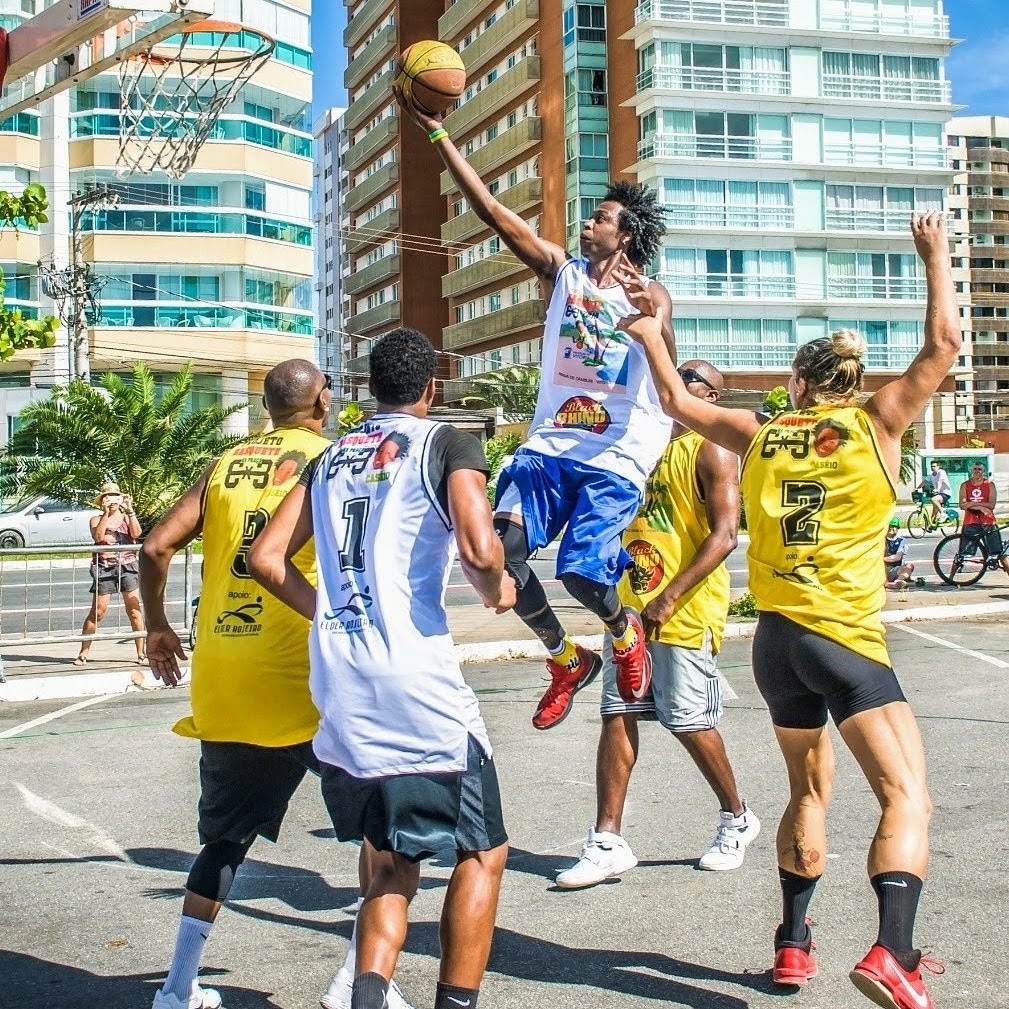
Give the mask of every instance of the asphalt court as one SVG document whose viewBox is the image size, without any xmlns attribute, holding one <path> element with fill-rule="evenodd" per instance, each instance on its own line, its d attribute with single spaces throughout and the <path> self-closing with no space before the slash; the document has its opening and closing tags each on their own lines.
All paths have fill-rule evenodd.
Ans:
<svg viewBox="0 0 1009 1009">
<path fill-rule="evenodd" d="M 764 824 L 742 870 L 707 874 L 694 867 L 715 829 L 716 803 L 685 754 L 658 725 L 643 725 L 641 755 L 631 786 L 623 833 L 641 861 L 622 881 L 571 894 L 550 889 L 554 874 L 574 861 L 593 815 L 598 685 L 586 689 L 566 723 L 542 734 L 528 720 L 542 685 L 540 663 L 525 661 L 466 666 L 494 740 L 512 849 L 481 1007 L 644 1007 L 662 1003 L 694 1009 L 866 1009 L 846 975 L 875 937 L 875 902 L 864 876 L 865 851 L 876 824 L 877 806 L 847 753 L 839 746 L 827 871 L 812 906 L 821 972 L 803 991 L 775 989 L 767 974 L 773 930 L 779 915 L 772 834 L 784 803 L 785 778 L 762 702 L 751 681 L 747 641 L 728 641 L 720 665 L 733 691 L 722 727 L 743 793 Z M 32 1007 L 147 1009 L 170 958 L 185 875 L 195 851 L 197 744 L 172 735 L 170 725 L 188 709 L 188 693 L 181 689 L 77 701 L 0 705 L 0 1009 Z M 934 811 L 931 868 L 920 913 L 916 940 L 946 964 L 946 974 L 929 982 L 939 1009 L 1006 1009 L 1003 974 L 1009 852 L 1009 698 L 1009 640 L 999 620 L 902 625 L 889 628 L 890 653 L 926 737 Z M 207 947 L 202 978 L 222 992 L 227 1009 L 312 1008 L 346 951 L 356 890 L 356 849 L 333 842 L 315 782 L 308 779 L 296 795 L 278 845 L 257 842 Z M 427 864 L 396 979 L 417 1009 L 432 1006 L 437 967 L 437 918 L 450 865 Z"/>
</svg>

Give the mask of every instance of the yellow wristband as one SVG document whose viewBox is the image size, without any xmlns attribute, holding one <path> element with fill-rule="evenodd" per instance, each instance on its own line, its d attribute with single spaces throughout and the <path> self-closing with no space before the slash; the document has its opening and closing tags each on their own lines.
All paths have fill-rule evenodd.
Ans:
<svg viewBox="0 0 1009 1009">
<path fill-rule="evenodd" d="M 432 144 L 436 143 L 439 141 L 448 137 L 448 131 L 442 128 L 440 128 L 433 131 L 429 134 L 429 139 Z"/>
</svg>

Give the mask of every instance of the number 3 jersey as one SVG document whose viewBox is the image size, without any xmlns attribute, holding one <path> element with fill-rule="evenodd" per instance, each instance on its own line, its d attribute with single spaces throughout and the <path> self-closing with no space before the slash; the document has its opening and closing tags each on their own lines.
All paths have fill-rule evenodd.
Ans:
<svg viewBox="0 0 1009 1009">
<path fill-rule="evenodd" d="M 776 612 L 875 661 L 890 665 L 880 613 L 885 599 L 881 561 L 888 522 L 896 499 L 895 488 L 883 462 L 871 417 L 857 407 L 818 406 L 812 409 L 783 413 L 764 425 L 755 437 L 742 461 L 741 487 L 750 538 L 748 554 L 749 584 L 759 610 Z"/>
<path fill-rule="evenodd" d="M 253 541 L 311 461 L 331 442 L 306 428 L 282 428 L 250 438 L 225 453 L 210 473 L 203 499 L 203 579 L 197 619 L 197 646 L 193 652 L 191 700 L 194 713 L 174 726 L 178 734 L 216 742 L 237 742 L 276 747 L 303 743 L 313 738 L 319 719 L 308 689 L 308 621 L 263 590 L 249 575 L 245 561 Z M 314 546 L 310 543 L 295 557 L 295 562 L 311 581 L 315 580 Z"/>
<path fill-rule="evenodd" d="M 475 695 L 463 678 L 448 625 L 443 597 L 457 549 L 448 510 L 448 478 L 452 472 L 465 469 L 488 472 L 480 442 L 444 424 L 403 414 L 377 415 L 336 442 L 315 464 L 310 484 L 319 576 L 317 610 L 311 633 L 311 693 L 322 716 L 313 747 L 320 760 L 362 778 L 401 774 L 463 771 L 467 765 L 468 738 L 471 734 L 489 757 L 491 748 Z"/>
</svg>

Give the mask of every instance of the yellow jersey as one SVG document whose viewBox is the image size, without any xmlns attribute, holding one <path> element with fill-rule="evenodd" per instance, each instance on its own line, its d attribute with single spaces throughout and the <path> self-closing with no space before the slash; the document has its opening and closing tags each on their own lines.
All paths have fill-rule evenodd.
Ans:
<svg viewBox="0 0 1009 1009">
<path fill-rule="evenodd" d="M 880 613 L 885 599 L 881 564 L 888 521 L 896 501 L 895 487 L 883 462 L 872 419 L 860 408 L 825 405 L 781 414 L 760 428 L 743 459 L 741 485 L 750 541 L 748 553 L 749 583 L 759 610 L 775 612 L 870 659 L 890 665 Z"/>
<path fill-rule="evenodd" d="M 704 440 L 697 432 L 687 431 L 670 441 L 647 482 L 643 506 L 624 534 L 624 545 L 633 562 L 633 567 L 619 585 L 620 601 L 641 610 L 661 592 L 677 572 L 690 563 L 711 531 L 697 473 L 697 458 Z M 717 654 L 725 626 L 730 595 L 730 576 L 723 562 L 679 601 L 676 611 L 661 629 L 658 639 L 661 643 L 701 649 L 707 631 L 711 632 L 712 650 Z"/>
<path fill-rule="evenodd" d="M 313 739 L 319 719 L 309 693 L 308 621 L 266 592 L 250 577 L 246 565 L 249 549 L 308 463 L 330 445 L 328 440 L 306 428 L 283 428 L 252 437 L 225 453 L 211 472 L 203 498 L 203 580 L 196 625 L 196 646 L 192 655 L 191 716 L 178 721 L 173 730 L 181 735 L 209 741 L 246 743 L 271 747 L 293 745 Z M 314 585 L 316 581 L 314 541 L 307 544 L 293 561 Z"/>
</svg>

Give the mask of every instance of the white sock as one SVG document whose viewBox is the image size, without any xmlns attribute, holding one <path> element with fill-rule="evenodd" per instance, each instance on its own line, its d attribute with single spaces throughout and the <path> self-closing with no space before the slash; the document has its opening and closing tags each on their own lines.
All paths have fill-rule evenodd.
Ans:
<svg viewBox="0 0 1009 1009">
<path fill-rule="evenodd" d="M 176 945 L 169 973 L 163 986 L 163 991 L 187 1002 L 190 997 L 193 983 L 197 978 L 204 947 L 209 936 L 213 923 L 183 915 L 180 920 Z"/>
<path fill-rule="evenodd" d="M 356 905 L 356 909 L 359 914 L 355 916 L 351 939 L 344 966 L 353 981 L 355 975 L 356 965 L 357 936 L 359 916 L 360 909 L 363 904 L 363 899 L 359 899 Z"/>
</svg>

